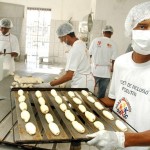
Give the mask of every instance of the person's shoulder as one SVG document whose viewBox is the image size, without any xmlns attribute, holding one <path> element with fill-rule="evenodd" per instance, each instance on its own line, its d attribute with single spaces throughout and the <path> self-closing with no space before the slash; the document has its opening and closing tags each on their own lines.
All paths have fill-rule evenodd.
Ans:
<svg viewBox="0 0 150 150">
<path fill-rule="evenodd" d="M 97 37 L 92 40 L 94 43 L 94 41 L 98 41 L 102 39 L 104 37 Z"/>
<path fill-rule="evenodd" d="M 78 49 L 78 50 L 83 48 L 84 50 L 86 47 L 86 43 L 81 40 L 76 40 L 78 41 L 75 41 L 72 47 L 72 49 Z"/>
<path fill-rule="evenodd" d="M 124 61 L 124 62 L 130 60 L 132 57 L 132 52 L 128 52 L 130 53 L 126 53 L 121 55 L 117 57 L 115 61 L 117 62 Z"/>
</svg>

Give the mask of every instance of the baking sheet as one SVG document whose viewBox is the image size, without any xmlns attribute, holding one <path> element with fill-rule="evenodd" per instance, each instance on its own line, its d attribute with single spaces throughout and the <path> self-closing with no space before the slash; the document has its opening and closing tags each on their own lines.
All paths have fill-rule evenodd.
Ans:
<svg viewBox="0 0 150 150">
<path fill-rule="evenodd" d="M 125 132 L 136 132 L 132 127 L 119 118 L 116 114 L 112 112 L 115 119 L 114 120 L 110 120 L 105 117 L 102 113 L 102 111 L 98 110 L 92 103 L 87 100 L 85 96 L 80 91 L 85 90 L 89 92 L 90 96 L 92 96 L 97 102 L 99 101 L 96 96 L 85 88 L 52 88 L 12 88 L 11 91 L 11 99 L 15 101 L 16 106 L 16 110 L 18 121 L 18 126 L 19 138 L 14 137 L 14 141 L 17 143 L 24 143 L 22 144 L 31 143 L 42 143 L 61 142 L 81 141 L 85 141 L 90 140 L 85 135 L 90 134 L 98 131 L 98 130 L 94 125 L 93 123 L 88 120 L 85 116 L 85 114 L 81 112 L 78 108 L 78 105 L 72 101 L 72 98 L 68 95 L 68 91 L 72 91 L 74 92 L 76 97 L 80 98 L 80 99 L 87 110 L 93 113 L 96 117 L 96 121 L 101 121 L 104 125 L 106 130 L 115 131 L 121 131 L 116 127 L 115 122 L 115 120 L 119 119 L 120 120 L 127 126 L 127 131 Z M 23 120 L 21 119 L 20 114 L 21 112 L 19 108 L 18 95 L 18 90 L 21 89 L 25 92 L 26 100 L 29 110 L 31 114 L 31 120 L 29 121 L 33 121 L 37 127 L 37 131 L 36 135 L 29 135 L 25 130 L 25 124 Z M 43 97 L 46 101 L 46 105 L 49 107 L 49 111 L 52 115 L 54 119 L 54 121 L 58 126 L 60 130 L 60 135 L 56 136 L 52 134 L 48 127 L 48 124 L 40 110 L 40 105 L 39 105 L 37 97 L 36 98 L 35 93 L 37 90 L 41 91 Z M 73 127 L 70 121 L 65 117 L 64 112 L 61 111 L 53 96 L 52 96 L 50 92 L 52 89 L 56 90 L 58 95 L 62 98 L 63 102 L 67 105 L 67 107 L 75 116 L 76 121 L 77 121 L 83 125 L 85 129 L 85 133 L 78 133 Z M 104 109 L 110 111 L 109 109 L 104 106 Z"/>
</svg>

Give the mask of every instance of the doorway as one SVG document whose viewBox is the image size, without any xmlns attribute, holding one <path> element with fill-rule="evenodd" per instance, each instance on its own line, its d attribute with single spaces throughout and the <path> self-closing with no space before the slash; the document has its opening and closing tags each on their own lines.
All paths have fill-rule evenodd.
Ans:
<svg viewBox="0 0 150 150">
<path fill-rule="evenodd" d="M 39 61 L 45 59 L 45 61 L 48 61 L 49 51 L 50 32 L 51 14 L 51 9 L 39 8 L 32 8 L 28 7 L 27 10 L 27 16 L 26 33 L 26 50 L 27 62 L 31 63 L 37 66 L 39 63 Z"/>
</svg>

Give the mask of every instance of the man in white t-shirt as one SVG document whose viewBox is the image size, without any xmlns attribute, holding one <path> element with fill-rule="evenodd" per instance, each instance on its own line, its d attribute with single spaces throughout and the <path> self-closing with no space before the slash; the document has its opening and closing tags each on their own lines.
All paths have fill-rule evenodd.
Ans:
<svg viewBox="0 0 150 150">
<path fill-rule="evenodd" d="M 117 47 L 113 40 L 112 41 L 111 37 L 113 33 L 113 29 L 112 27 L 107 25 L 103 30 L 103 37 L 99 37 L 94 39 L 91 44 L 89 50 L 90 56 L 91 54 L 92 64 L 92 72 L 95 78 L 96 82 L 96 84 L 98 87 L 97 97 L 99 98 L 103 98 L 105 95 L 106 90 L 108 85 L 110 81 L 111 73 L 113 70 L 113 66 L 115 58 L 116 60 L 117 54 Z"/>
<path fill-rule="evenodd" d="M 54 80 L 49 83 L 47 83 L 39 85 L 39 87 L 46 87 L 59 85 L 66 82 L 71 80 L 71 88 L 87 88 L 92 92 L 94 92 L 95 82 L 95 80 L 91 72 L 90 59 L 90 57 L 86 47 L 86 44 L 82 41 L 78 39 L 75 35 L 73 27 L 70 23 L 63 23 L 63 24 L 59 26 L 57 30 L 57 34 L 61 42 L 63 42 L 71 46 L 71 48 L 69 52 L 67 57 L 67 61 L 65 69 L 65 74 L 59 78 Z M 38 86 L 37 84 L 36 86 Z"/>
<path fill-rule="evenodd" d="M 3 69 L 8 70 L 9 70 L 9 74 L 13 74 L 15 70 L 15 65 L 14 58 L 18 56 L 20 53 L 19 45 L 18 40 L 16 36 L 10 33 L 10 30 L 13 26 L 12 21 L 6 18 L 4 18 L 0 20 L 0 54 L 4 54 L 4 56 Z"/>
<path fill-rule="evenodd" d="M 124 120 L 134 128 L 138 132 L 132 133 L 127 132 L 129 131 L 123 132 L 116 132 L 104 130 L 87 136 L 94 138 L 87 143 L 95 146 L 99 149 L 108 150 L 120 149 L 135 150 L 150 150 L 150 116 L 149 118 L 150 110 L 150 1 L 142 3 L 133 7 L 130 11 L 126 19 L 125 24 L 126 33 L 132 37 L 132 45 L 133 51 L 120 56 L 115 60 L 114 69 L 112 80 L 109 93 L 108 98 L 103 98 L 102 101 L 108 106 L 113 106 L 113 111 L 116 113 Z"/>
</svg>

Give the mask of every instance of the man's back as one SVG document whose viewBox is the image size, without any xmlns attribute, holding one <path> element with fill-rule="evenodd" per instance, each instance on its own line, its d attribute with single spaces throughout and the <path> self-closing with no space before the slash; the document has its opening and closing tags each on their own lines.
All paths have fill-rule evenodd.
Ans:
<svg viewBox="0 0 150 150">
<path fill-rule="evenodd" d="M 97 38 L 93 40 L 89 49 L 89 52 L 91 56 L 92 54 L 93 71 L 92 71 L 94 76 L 103 77 L 110 77 L 110 72 L 109 74 L 110 70 L 109 71 L 110 67 L 110 60 L 115 60 L 117 56 L 117 47 L 115 43 L 109 38 L 105 37 L 101 37 Z"/>
</svg>

